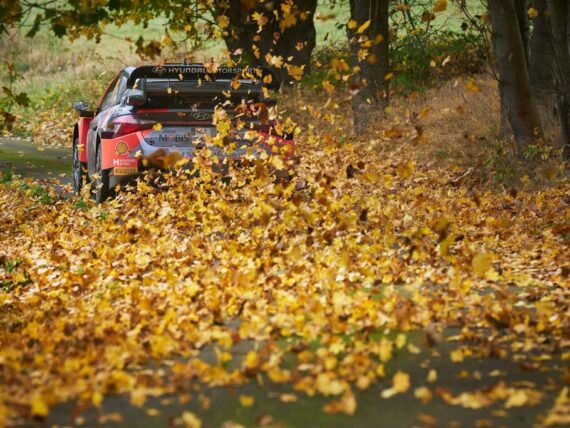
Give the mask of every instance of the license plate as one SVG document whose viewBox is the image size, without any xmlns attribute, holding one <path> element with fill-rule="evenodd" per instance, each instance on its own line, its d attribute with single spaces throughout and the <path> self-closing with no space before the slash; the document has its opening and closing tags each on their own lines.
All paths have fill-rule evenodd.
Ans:
<svg viewBox="0 0 570 428">
<path fill-rule="evenodd" d="M 114 167 L 114 175 L 118 176 L 123 175 L 134 175 L 138 173 L 138 168 L 136 167 Z"/>
<path fill-rule="evenodd" d="M 216 134 L 216 129 L 213 127 L 164 127 L 159 131 L 152 130 L 144 139 L 150 144 L 155 145 L 170 145 L 174 146 L 179 145 L 188 145 L 193 143 L 203 141 L 204 136 L 214 137 Z"/>
</svg>

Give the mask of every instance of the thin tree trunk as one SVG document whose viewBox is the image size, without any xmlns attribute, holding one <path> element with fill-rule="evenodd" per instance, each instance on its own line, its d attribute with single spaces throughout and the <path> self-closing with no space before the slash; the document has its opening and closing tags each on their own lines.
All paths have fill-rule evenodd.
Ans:
<svg viewBox="0 0 570 428">
<path fill-rule="evenodd" d="M 373 18 L 369 31 L 373 44 L 371 51 L 372 58 L 369 57 L 370 70 L 371 81 L 375 98 L 383 109 L 389 104 L 389 80 L 386 78 L 390 71 L 389 54 L 389 17 L 388 12 L 389 4 L 389 0 L 379 0 L 372 3 L 374 7 L 372 11 Z M 373 57 L 375 61 L 370 61 Z"/>
<path fill-rule="evenodd" d="M 499 105 L 500 109 L 499 116 L 499 130 L 498 134 L 499 138 L 504 139 L 510 136 L 512 132 L 511 129 L 509 117 L 509 112 L 507 102 L 505 96 L 505 90 L 501 82 L 499 82 Z"/>
<path fill-rule="evenodd" d="M 352 62 L 354 73 L 351 85 L 354 92 L 352 99 L 352 106 L 355 132 L 359 133 L 364 131 L 370 125 L 372 108 L 379 108 L 383 110 L 387 105 L 389 100 L 389 82 L 387 78 L 389 71 L 389 31 L 388 12 L 389 0 L 350 0 L 351 19 L 356 22 L 356 28 L 347 30 L 347 34 L 352 53 Z M 367 21 L 371 21 L 369 27 L 359 33 L 358 31 Z"/>
<path fill-rule="evenodd" d="M 528 17 L 528 0 L 515 0 L 515 6 L 523 47 L 526 62 L 528 63 L 530 55 L 530 25 Z"/>
<path fill-rule="evenodd" d="M 536 106 L 532 97 L 529 76 L 527 68 L 523 42 L 516 11 L 516 6 L 514 0 L 489 0 L 488 4 L 492 27 L 492 34 L 494 45 L 496 49 L 496 57 L 500 80 L 500 84 L 503 89 L 505 102 L 508 107 L 509 119 L 514 134 L 517 154 L 522 157 L 527 153 L 527 148 L 542 138 L 542 131 Z"/>
<path fill-rule="evenodd" d="M 531 42 L 531 48 L 529 66 L 529 73 L 533 94 L 537 102 L 542 108 L 546 115 L 550 115 L 554 107 L 555 92 L 554 91 L 554 57 L 552 31 L 548 10 L 547 0 L 535 0 L 534 6 L 539 15 L 534 19 L 534 29 Z"/>
<path fill-rule="evenodd" d="M 567 0 L 548 0 L 548 4 L 554 44 L 555 62 L 554 72 L 556 80 L 557 103 L 557 111 L 560 122 L 563 144 L 564 156 L 570 159 L 570 56 L 568 44 L 568 29 L 569 21 L 568 17 L 570 10 Z"/>
</svg>

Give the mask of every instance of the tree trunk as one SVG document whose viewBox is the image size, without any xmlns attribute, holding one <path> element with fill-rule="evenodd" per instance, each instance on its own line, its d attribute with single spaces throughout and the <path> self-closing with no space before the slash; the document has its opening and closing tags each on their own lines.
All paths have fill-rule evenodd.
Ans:
<svg viewBox="0 0 570 428">
<path fill-rule="evenodd" d="M 371 118 L 371 111 L 373 107 L 383 109 L 388 105 L 389 97 L 389 86 L 387 76 L 389 72 L 389 27 L 388 14 L 389 0 L 350 0 L 351 19 L 357 23 L 354 29 L 347 29 L 347 34 L 352 53 L 352 63 L 354 72 L 351 86 L 354 92 L 352 99 L 352 106 L 355 132 L 359 133 L 364 131 L 369 125 Z M 368 21 L 370 21 L 368 28 L 358 33 L 359 29 Z"/>
<path fill-rule="evenodd" d="M 499 130 L 498 134 L 499 138 L 504 139 L 508 138 L 512 133 L 509 117 L 509 112 L 507 102 L 505 96 L 505 90 L 501 82 L 499 82 L 499 109 L 500 107 L 499 116 Z"/>
<path fill-rule="evenodd" d="M 260 2 L 256 4 L 255 8 L 249 9 L 244 7 L 241 0 L 228 0 L 226 5 L 225 3 L 219 7 L 218 14 L 228 16 L 230 25 L 227 33 L 224 38 L 232 59 L 254 66 L 265 66 L 265 55 L 270 52 L 273 46 L 274 24 L 273 14 L 274 6 L 273 2 Z M 258 13 L 267 18 L 267 22 L 260 28 L 252 18 L 252 13 Z"/>
<path fill-rule="evenodd" d="M 530 25 L 528 17 L 528 0 L 515 0 L 515 5 L 516 11 L 523 47 L 526 62 L 528 63 L 530 55 Z"/>
<path fill-rule="evenodd" d="M 309 71 L 311 54 L 316 44 L 316 31 L 313 18 L 317 7 L 317 0 L 296 1 L 297 21 L 295 25 L 281 31 L 275 47 L 275 53 L 283 58 L 288 64 L 298 66 L 304 66 L 304 72 Z M 282 80 L 290 79 L 285 70 L 282 70 Z"/>
<path fill-rule="evenodd" d="M 568 29 L 569 21 L 568 17 L 570 10 L 567 0 L 548 0 L 548 5 L 552 30 L 555 59 L 554 73 L 556 81 L 556 99 L 557 111 L 560 122 L 562 136 L 564 155 L 566 158 L 570 158 L 570 56 L 568 42 Z"/>
<path fill-rule="evenodd" d="M 308 71 L 310 63 L 311 54 L 316 44 L 316 32 L 313 19 L 317 4 L 317 0 L 302 0 L 294 1 L 290 14 L 295 17 L 295 22 L 291 24 L 285 20 L 285 13 L 282 6 L 286 6 L 284 0 L 263 0 L 253 3 L 251 8 L 246 8 L 248 3 L 241 0 L 229 0 L 217 6 L 216 14 L 228 16 L 230 23 L 229 29 L 224 37 L 230 54 L 234 60 L 250 65 L 268 67 L 272 69 L 280 82 L 287 82 L 293 80 L 288 71 L 287 64 L 297 66 L 304 66 L 304 72 Z M 279 67 L 274 65 L 267 61 L 268 55 L 280 58 L 284 64 Z M 254 13 L 259 17 L 257 22 L 253 17 Z"/>
<path fill-rule="evenodd" d="M 500 81 L 505 101 L 508 108 L 509 119 L 515 138 L 517 154 L 522 157 L 527 153 L 527 148 L 542 138 L 542 131 L 536 106 L 532 97 L 521 31 L 517 17 L 515 0 L 489 0 L 488 5 L 492 28 L 493 43 L 496 49 L 496 58 Z"/>
<path fill-rule="evenodd" d="M 530 25 L 527 12 L 528 2 L 527 0 L 515 0 L 515 5 L 517 20 L 521 35 L 525 57 L 525 61 L 528 68 L 530 57 Z M 505 138 L 512 133 L 509 121 L 509 111 L 504 92 L 504 86 L 499 84 L 500 106 L 499 133 L 499 138 Z"/>
<path fill-rule="evenodd" d="M 538 15 L 534 20 L 534 29 L 531 42 L 531 49 L 529 65 L 529 73 L 531 84 L 531 88 L 536 101 L 549 116 L 553 110 L 555 97 L 554 86 L 554 57 L 552 33 L 551 25 L 548 10 L 547 0 L 535 0 L 534 7 L 538 11 Z"/>
</svg>

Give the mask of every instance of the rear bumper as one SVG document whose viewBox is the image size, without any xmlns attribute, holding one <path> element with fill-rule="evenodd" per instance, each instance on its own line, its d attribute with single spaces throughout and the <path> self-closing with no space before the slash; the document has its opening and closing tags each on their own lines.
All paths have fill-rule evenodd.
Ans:
<svg viewBox="0 0 570 428">
<path fill-rule="evenodd" d="M 187 144 L 183 146 L 175 145 L 157 147 L 148 143 L 145 139 L 146 132 L 137 132 L 113 139 L 105 139 L 101 140 L 102 148 L 102 168 L 110 170 L 110 186 L 114 187 L 119 184 L 127 183 L 148 169 L 163 169 L 171 166 L 171 162 L 165 162 L 168 157 L 172 155 L 189 160 L 185 168 L 193 169 L 193 160 L 198 153 L 199 145 Z M 293 141 L 266 134 L 260 133 L 260 141 L 252 148 L 228 152 L 223 147 L 210 147 L 213 158 L 211 164 L 214 172 L 226 175 L 229 170 L 229 163 L 240 165 L 241 163 L 250 164 L 264 152 L 269 156 L 279 157 L 282 166 L 274 171 L 275 175 L 279 178 L 289 178 L 296 167 L 299 161 L 295 151 L 295 145 Z"/>
</svg>

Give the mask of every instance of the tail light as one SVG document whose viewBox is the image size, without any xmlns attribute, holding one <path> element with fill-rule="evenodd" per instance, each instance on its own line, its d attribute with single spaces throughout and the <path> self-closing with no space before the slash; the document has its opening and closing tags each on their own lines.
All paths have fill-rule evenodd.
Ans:
<svg viewBox="0 0 570 428">
<path fill-rule="evenodd" d="M 152 128 L 156 122 L 151 120 L 147 120 L 141 119 L 134 115 L 124 115 L 113 118 L 110 122 L 108 126 L 109 130 L 113 132 L 113 138 L 124 136 L 124 135 Z"/>
</svg>

